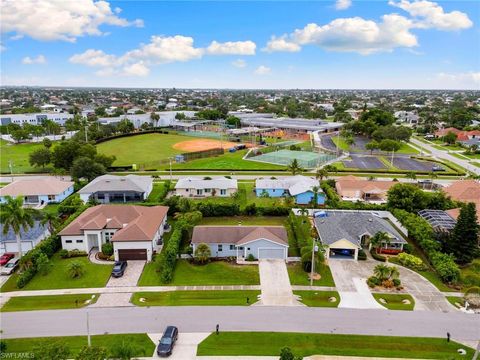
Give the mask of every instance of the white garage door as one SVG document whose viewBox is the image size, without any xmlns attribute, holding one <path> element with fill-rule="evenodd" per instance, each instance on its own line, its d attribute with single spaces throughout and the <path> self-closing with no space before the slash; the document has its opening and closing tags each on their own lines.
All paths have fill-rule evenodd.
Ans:
<svg viewBox="0 0 480 360">
<path fill-rule="evenodd" d="M 263 248 L 258 250 L 259 254 L 258 258 L 261 259 L 285 259 L 285 249 L 283 248 Z"/>
</svg>

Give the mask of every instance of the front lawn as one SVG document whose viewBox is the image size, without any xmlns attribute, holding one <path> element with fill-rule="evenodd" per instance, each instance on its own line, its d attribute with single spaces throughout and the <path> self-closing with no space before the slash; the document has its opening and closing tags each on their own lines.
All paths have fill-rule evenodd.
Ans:
<svg viewBox="0 0 480 360">
<path fill-rule="evenodd" d="M 301 302 L 306 305 L 310 307 L 338 307 L 340 301 L 340 297 L 337 291 L 293 291 L 294 295 L 298 295 L 301 296 Z M 333 297 L 337 300 L 334 301 L 328 300 Z"/>
<path fill-rule="evenodd" d="M 446 296 L 447 301 L 453 305 L 454 307 L 458 309 L 458 306 L 455 304 L 458 304 L 462 306 L 463 308 L 465 305 L 465 301 L 463 297 L 451 296 Z"/>
<path fill-rule="evenodd" d="M 22 311 L 43 310 L 62 309 L 80 308 L 95 303 L 98 298 L 98 294 L 72 294 L 67 295 L 55 295 L 15 297 L 10 298 L 6 304 L 1 309 L 2 312 Z"/>
<path fill-rule="evenodd" d="M 413 297 L 407 294 L 394 294 L 376 293 L 371 294 L 379 304 L 390 310 L 404 310 L 411 311 L 414 309 L 415 303 Z M 408 300 L 410 303 L 405 305 L 403 302 L 404 300 Z M 384 299 L 387 303 L 382 303 L 379 299 Z"/>
<path fill-rule="evenodd" d="M 254 332 L 220 332 L 220 335 L 212 334 L 199 344 L 197 351 L 197 356 L 278 356 L 282 347 L 290 347 L 296 356 L 327 355 L 354 356 L 419 359 L 470 359 L 473 355 L 473 349 L 467 347 L 453 341 L 449 342 L 442 338 L 429 338 L 382 336 L 296 333 Z M 457 348 L 463 348 L 467 350 L 467 355 L 462 356 L 457 353 Z"/>
<path fill-rule="evenodd" d="M 22 289 L 16 288 L 16 282 L 18 278 L 17 274 L 12 275 L 2 287 L 1 292 L 21 290 L 35 290 L 56 289 L 79 288 L 91 288 L 104 287 L 109 279 L 113 265 L 100 265 L 91 263 L 87 257 L 80 257 L 65 259 L 61 259 L 57 252 L 50 260 L 51 264 L 51 271 L 46 275 L 36 274 L 32 280 Z M 85 274 L 79 278 L 72 279 L 67 272 L 68 265 L 73 262 L 78 262 L 84 265 L 85 270 Z"/>
<path fill-rule="evenodd" d="M 39 346 L 54 342 L 60 342 L 68 347 L 72 358 L 85 346 L 87 346 L 87 336 L 66 336 L 64 337 L 47 337 L 29 338 L 7 339 L 2 340 L 6 346 L 5 353 L 9 353 L 26 354 L 35 353 L 34 349 Z M 91 336 L 91 342 L 92 346 L 97 346 L 106 348 L 108 352 L 113 348 L 122 343 L 130 344 L 134 350 L 133 356 L 137 357 L 144 356 L 150 357 L 153 353 L 156 346 L 146 334 L 116 334 L 114 335 L 95 335 Z M 9 356 L 7 354 L 5 358 Z"/>
<path fill-rule="evenodd" d="M 243 225 L 272 226 L 281 226 L 285 225 L 286 217 L 262 216 L 233 216 L 229 217 L 203 217 L 199 225 Z"/>
<path fill-rule="evenodd" d="M 309 274 L 303 270 L 302 265 L 299 261 L 298 263 L 288 264 L 287 268 L 291 284 L 294 285 L 310 285 Z M 314 286 L 327 286 L 334 287 L 335 285 L 330 269 L 327 265 L 322 265 L 320 268 L 315 270 L 320 274 L 321 278 L 318 280 L 314 280 L 313 283 Z"/>
<path fill-rule="evenodd" d="M 133 294 L 131 301 L 134 305 L 141 306 L 248 306 L 256 302 L 260 291 L 251 290 L 243 291 L 220 290 L 218 291 L 179 291 L 157 292 L 139 292 Z M 247 298 L 249 299 L 249 303 L 247 303 Z M 143 302 L 139 300 L 143 298 Z"/>
<path fill-rule="evenodd" d="M 222 261 L 214 261 L 204 265 L 199 265 L 193 264 L 185 260 L 179 260 L 176 265 L 173 280 L 170 284 L 162 284 L 160 281 L 160 275 L 157 271 L 153 262 L 146 265 L 139 281 L 139 286 L 178 285 L 185 285 L 189 286 L 202 285 L 258 285 L 260 282 L 258 268 L 256 265 L 238 265 Z"/>
</svg>

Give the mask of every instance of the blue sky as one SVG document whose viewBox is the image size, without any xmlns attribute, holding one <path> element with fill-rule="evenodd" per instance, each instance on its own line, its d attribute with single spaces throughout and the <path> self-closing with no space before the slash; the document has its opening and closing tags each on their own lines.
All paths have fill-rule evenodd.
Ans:
<svg viewBox="0 0 480 360">
<path fill-rule="evenodd" d="M 82 0 L 53 3 L 46 0 L 15 1 L 6 0 L 2 2 L 1 45 L 1 80 L 3 85 L 162 87 L 224 88 L 421 88 L 480 89 L 480 4 L 475 1 L 456 1 L 442 2 L 406 0 L 376 1 L 343 0 L 300 2 L 272 1 L 262 2 L 244 1 L 230 2 L 104 1 Z"/>
</svg>

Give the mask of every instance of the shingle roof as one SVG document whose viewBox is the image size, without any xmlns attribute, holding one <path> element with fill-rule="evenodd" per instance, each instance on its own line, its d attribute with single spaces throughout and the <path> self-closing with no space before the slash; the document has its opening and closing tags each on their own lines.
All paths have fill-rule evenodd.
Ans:
<svg viewBox="0 0 480 360">
<path fill-rule="evenodd" d="M 99 205 L 88 209 L 84 212 L 75 220 L 59 233 L 59 235 L 82 235 L 84 230 L 119 229 L 112 238 L 112 241 L 145 241 L 153 239 L 157 230 L 167 214 L 168 207 L 162 206 L 155 206 L 151 207 L 128 205 Z"/>
<path fill-rule="evenodd" d="M 35 179 L 20 179 L 13 182 L 0 189 L 0 196 L 27 196 L 50 195 L 57 195 L 62 193 L 75 184 L 69 181 L 63 181 L 54 177 L 49 178 Z"/>
<path fill-rule="evenodd" d="M 103 191 L 125 191 L 146 192 L 152 184 L 153 180 L 150 176 L 129 175 L 125 176 L 107 175 L 103 175 L 93 180 L 79 191 L 80 194 L 89 194 L 98 192 Z"/>
<path fill-rule="evenodd" d="M 237 189 L 237 179 L 230 179 L 223 177 L 215 177 L 210 180 L 204 180 L 203 178 L 193 177 L 188 177 L 186 178 L 182 178 L 178 180 L 175 186 L 175 189 L 203 189 L 207 188 L 226 189 Z"/>
<path fill-rule="evenodd" d="M 47 231 L 47 225 L 42 225 L 39 221 L 35 221 L 33 226 L 29 228 L 25 231 L 25 229 L 21 228 L 20 234 L 21 240 L 36 240 Z M 15 234 L 11 228 L 6 234 L 3 233 L 4 229 L 4 225 L 0 222 L 0 239 L 2 242 L 11 241 L 17 240 Z"/>
<path fill-rule="evenodd" d="M 328 217 L 318 217 L 314 219 L 316 227 L 322 242 L 327 245 L 332 244 L 339 240 L 344 239 L 355 245 L 360 246 L 360 236 L 367 233 L 373 237 L 378 231 L 386 232 L 394 236 L 398 242 L 407 243 L 397 230 L 386 220 L 377 216 L 370 212 L 325 211 Z"/>
<path fill-rule="evenodd" d="M 319 186 L 319 181 L 311 177 L 302 176 L 301 174 L 296 176 L 279 178 L 278 179 L 264 178 L 260 178 L 256 180 L 255 187 L 258 189 L 281 189 L 288 190 L 291 196 L 295 196 L 302 193 L 314 190 L 312 190 L 314 186 Z M 321 189 L 318 190 L 321 192 Z"/>
<path fill-rule="evenodd" d="M 288 245 L 288 238 L 286 230 L 283 226 L 195 226 L 193 232 L 192 239 L 192 243 L 234 243 L 240 245 L 261 238 L 267 239 L 283 245 Z"/>
<path fill-rule="evenodd" d="M 348 176 L 341 178 L 336 181 L 336 189 L 342 197 L 342 191 L 359 191 L 373 193 L 385 193 L 393 186 L 398 183 L 393 181 L 378 180 L 374 181 L 361 179 L 353 176 Z"/>
</svg>

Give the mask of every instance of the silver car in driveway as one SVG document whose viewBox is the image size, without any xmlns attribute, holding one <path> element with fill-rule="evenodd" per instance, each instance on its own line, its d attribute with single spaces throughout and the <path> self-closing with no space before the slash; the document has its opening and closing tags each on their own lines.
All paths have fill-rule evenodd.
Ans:
<svg viewBox="0 0 480 360">
<path fill-rule="evenodd" d="M 1 275 L 8 275 L 12 274 L 17 267 L 19 262 L 19 259 L 17 258 L 13 258 L 1 269 Z"/>
</svg>

